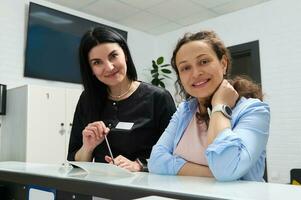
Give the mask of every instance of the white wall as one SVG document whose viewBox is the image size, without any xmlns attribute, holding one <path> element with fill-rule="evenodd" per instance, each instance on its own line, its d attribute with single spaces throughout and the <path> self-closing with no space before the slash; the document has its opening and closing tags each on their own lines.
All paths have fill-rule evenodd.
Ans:
<svg viewBox="0 0 301 200">
<path fill-rule="evenodd" d="M 301 2 L 297 0 L 273 0 L 266 3 L 216 18 L 162 35 L 158 38 L 161 48 L 158 49 L 158 54 L 166 56 L 170 60 L 171 53 L 178 39 L 186 32 L 194 32 L 203 29 L 211 29 L 216 31 L 225 42 L 227 46 L 230 46 L 255 40 L 259 40 L 260 46 L 261 71 L 263 91 L 266 93 L 265 99 L 269 104 L 271 108 L 271 121 L 270 136 L 268 144 L 268 165 L 269 181 L 287 183 L 289 182 L 289 172 L 291 168 L 301 168 L 301 109 L 301 58 L 301 27 L 300 22 L 301 16 L 300 12 L 301 6 Z"/>
<path fill-rule="evenodd" d="M 0 13 L 0 70 L 0 83 L 5 84 L 10 88 L 26 84 L 33 84 L 62 87 L 75 88 L 79 88 L 82 87 L 78 84 L 67 83 L 37 79 L 23 77 L 24 67 L 24 52 L 26 40 L 28 7 L 29 0 L 12 0 L 14 1 L 1 0 Z M 40 0 L 34 0 L 34 2 L 65 12 L 101 23 L 115 27 L 123 30 L 128 31 L 128 42 L 131 53 L 137 68 L 138 76 L 139 80 L 149 81 L 150 77 L 148 68 L 151 66 L 151 60 L 153 59 L 156 46 L 155 45 L 155 37 L 151 35 L 123 26 L 89 15 L 51 3 Z"/>
</svg>

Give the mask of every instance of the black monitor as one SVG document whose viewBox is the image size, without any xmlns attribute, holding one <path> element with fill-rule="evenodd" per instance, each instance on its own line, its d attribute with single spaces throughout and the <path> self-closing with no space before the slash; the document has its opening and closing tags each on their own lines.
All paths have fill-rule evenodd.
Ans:
<svg viewBox="0 0 301 200">
<path fill-rule="evenodd" d="M 108 27 L 118 32 L 127 40 L 127 32 L 119 29 L 85 19 L 53 9 L 31 2 L 30 1 L 29 11 L 25 57 L 25 63 L 24 76 L 28 77 L 59 81 L 75 83 L 81 83 L 80 70 L 79 66 L 78 51 L 80 40 L 84 33 L 94 27 Z"/>
<path fill-rule="evenodd" d="M 0 84 L 0 115 L 5 115 L 6 113 L 6 93 L 7 93 L 6 89 L 6 85 Z"/>
</svg>

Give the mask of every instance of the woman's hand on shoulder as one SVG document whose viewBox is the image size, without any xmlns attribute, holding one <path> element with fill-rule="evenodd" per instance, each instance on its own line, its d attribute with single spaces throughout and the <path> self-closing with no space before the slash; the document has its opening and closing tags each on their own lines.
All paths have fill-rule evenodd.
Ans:
<svg viewBox="0 0 301 200">
<path fill-rule="evenodd" d="M 91 153 L 95 148 L 97 146 L 104 141 L 104 136 L 108 134 L 109 132 L 109 130 L 102 121 L 95 121 L 97 122 L 89 123 L 82 132 L 83 138 L 83 148 Z"/>
<path fill-rule="evenodd" d="M 224 79 L 214 94 L 211 101 L 212 106 L 214 106 L 220 104 L 224 104 L 230 106 L 231 108 L 234 107 L 236 102 L 239 97 L 239 95 L 237 92 L 229 82 L 225 79 Z"/>
<path fill-rule="evenodd" d="M 120 155 L 115 158 L 114 159 L 114 164 L 119 167 L 126 169 L 132 172 L 137 172 L 142 170 L 142 166 L 140 166 L 140 164 L 136 161 L 132 161 L 121 155 Z M 108 163 L 113 164 L 112 159 L 110 156 L 105 156 L 105 159 Z"/>
</svg>

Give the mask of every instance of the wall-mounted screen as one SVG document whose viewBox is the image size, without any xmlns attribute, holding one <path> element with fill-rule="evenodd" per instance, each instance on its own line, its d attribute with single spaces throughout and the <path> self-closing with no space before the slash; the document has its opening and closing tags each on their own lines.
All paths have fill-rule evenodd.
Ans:
<svg viewBox="0 0 301 200">
<path fill-rule="evenodd" d="M 7 93 L 6 89 L 6 85 L 0 84 L 0 115 L 5 115 L 6 113 L 6 93 Z"/>
<path fill-rule="evenodd" d="M 86 31 L 94 27 L 100 27 L 98 26 L 108 27 L 117 31 L 127 40 L 127 32 L 122 30 L 118 29 L 69 14 L 53 9 L 34 3 L 30 2 L 29 11 L 25 57 L 25 63 L 24 76 L 28 77 L 59 81 L 75 83 L 81 83 L 78 55 L 78 49 L 81 38 Z"/>
</svg>

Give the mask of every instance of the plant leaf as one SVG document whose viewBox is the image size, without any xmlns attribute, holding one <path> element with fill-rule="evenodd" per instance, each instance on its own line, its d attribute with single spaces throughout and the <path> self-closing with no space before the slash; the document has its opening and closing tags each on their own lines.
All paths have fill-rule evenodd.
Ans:
<svg viewBox="0 0 301 200">
<path fill-rule="evenodd" d="M 160 66 L 161 68 L 171 66 L 170 64 L 165 64 Z"/>
<path fill-rule="evenodd" d="M 170 74 L 171 72 L 171 70 L 167 69 L 163 69 L 161 70 L 163 73 Z"/>
<path fill-rule="evenodd" d="M 157 78 L 158 78 L 159 74 L 158 72 L 155 73 L 154 74 L 153 72 L 152 77 Z"/>
<path fill-rule="evenodd" d="M 151 82 L 152 84 L 158 86 L 158 79 L 153 79 Z"/>
<path fill-rule="evenodd" d="M 154 64 L 152 65 L 153 69 L 158 70 L 158 65 L 156 64 Z"/>
<path fill-rule="evenodd" d="M 162 56 L 158 58 L 156 63 L 159 65 L 163 63 L 164 62 L 164 58 Z"/>
<path fill-rule="evenodd" d="M 158 70 L 158 66 L 154 60 L 152 60 L 152 65 L 153 69 L 154 69 Z"/>
<path fill-rule="evenodd" d="M 163 88 L 165 88 L 165 84 L 161 81 L 160 80 L 159 85 Z"/>
<path fill-rule="evenodd" d="M 158 70 L 156 69 L 152 69 L 151 72 L 151 74 L 156 73 L 158 73 Z"/>
</svg>

